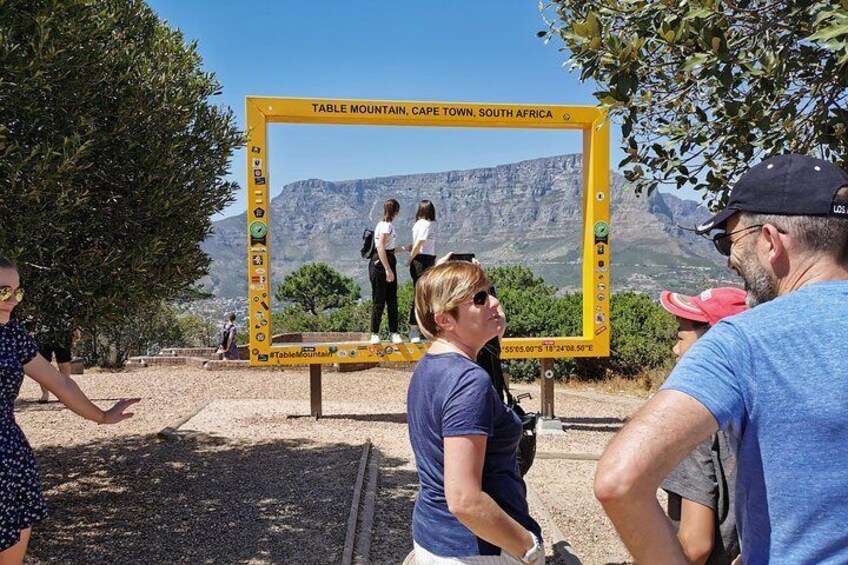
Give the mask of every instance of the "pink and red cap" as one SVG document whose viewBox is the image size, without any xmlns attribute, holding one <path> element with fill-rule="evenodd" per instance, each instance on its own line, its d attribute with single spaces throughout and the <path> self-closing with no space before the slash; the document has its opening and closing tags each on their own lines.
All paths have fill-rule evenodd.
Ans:
<svg viewBox="0 0 848 565">
<path fill-rule="evenodd" d="M 660 302 L 667 311 L 678 317 L 697 322 L 707 323 L 711 326 L 716 324 L 723 318 L 735 315 L 748 309 L 746 302 L 746 291 L 731 287 L 719 287 L 706 290 L 696 296 L 689 296 L 667 291 L 661 293 Z"/>
</svg>

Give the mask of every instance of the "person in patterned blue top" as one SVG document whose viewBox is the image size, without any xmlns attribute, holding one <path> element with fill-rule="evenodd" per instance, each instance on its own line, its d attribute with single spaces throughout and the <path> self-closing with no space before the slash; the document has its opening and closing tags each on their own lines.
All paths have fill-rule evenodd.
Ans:
<svg viewBox="0 0 848 565">
<path fill-rule="evenodd" d="M 0 255 L 0 564 L 19 564 L 23 562 L 33 525 L 47 517 L 47 506 L 41 491 L 40 479 L 32 450 L 20 428 L 15 421 L 13 409 L 25 373 L 54 394 L 65 405 L 80 416 L 100 424 L 115 424 L 134 415 L 124 411 L 140 399 L 119 400 L 109 411 L 103 411 L 89 400 L 72 379 L 65 377 L 38 353 L 37 345 L 20 323 L 11 319 L 11 313 L 24 296 L 17 269 L 13 263 Z"/>
</svg>

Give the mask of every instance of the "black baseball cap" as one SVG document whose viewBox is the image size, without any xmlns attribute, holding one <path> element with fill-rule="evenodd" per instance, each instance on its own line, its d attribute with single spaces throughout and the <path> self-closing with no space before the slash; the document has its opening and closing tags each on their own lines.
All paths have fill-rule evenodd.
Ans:
<svg viewBox="0 0 848 565">
<path fill-rule="evenodd" d="M 728 219 L 739 211 L 768 214 L 810 216 L 839 216 L 848 217 L 848 206 L 834 205 L 834 197 L 840 188 L 848 185 L 848 174 L 838 166 L 831 162 L 803 155 L 787 154 L 770 158 L 752 167 L 741 176 L 732 189 L 726 208 L 707 221 L 695 228 L 696 233 L 705 234 L 715 230 L 723 230 Z"/>
</svg>

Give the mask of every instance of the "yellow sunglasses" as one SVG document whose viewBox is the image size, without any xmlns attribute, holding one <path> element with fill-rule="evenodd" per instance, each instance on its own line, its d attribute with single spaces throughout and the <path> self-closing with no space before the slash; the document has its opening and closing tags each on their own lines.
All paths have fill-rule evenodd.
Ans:
<svg viewBox="0 0 848 565">
<path fill-rule="evenodd" d="M 0 286 L 0 300 L 5 302 L 10 300 L 14 296 L 17 302 L 22 302 L 25 294 L 24 288 L 13 289 L 12 287 L 8 286 Z"/>
</svg>

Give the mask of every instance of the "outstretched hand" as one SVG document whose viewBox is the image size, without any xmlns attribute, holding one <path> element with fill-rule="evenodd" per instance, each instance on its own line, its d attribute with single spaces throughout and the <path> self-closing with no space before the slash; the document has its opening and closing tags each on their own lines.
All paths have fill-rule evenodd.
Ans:
<svg viewBox="0 0 848 565">
<path fill-rule="evenodd" d="M 135 414 L 131 412 L 123 412 L 130 406 L 140 401 L 140 398 L 134 398 L 132 399 L 124 399 L 119 401 L 111 408 L 104 413 L 105 415 L 100 424 L 115 424 L 132 417 Z"/>
</svg>

